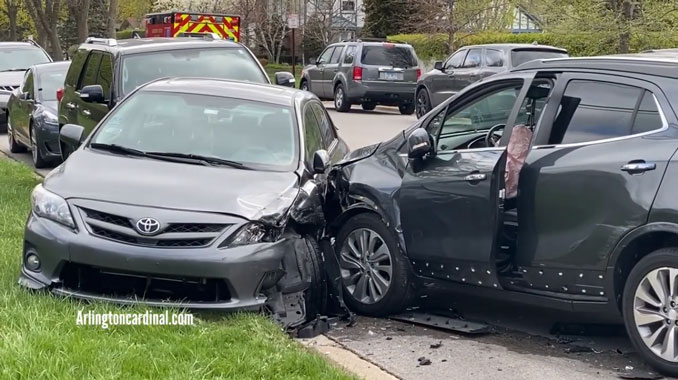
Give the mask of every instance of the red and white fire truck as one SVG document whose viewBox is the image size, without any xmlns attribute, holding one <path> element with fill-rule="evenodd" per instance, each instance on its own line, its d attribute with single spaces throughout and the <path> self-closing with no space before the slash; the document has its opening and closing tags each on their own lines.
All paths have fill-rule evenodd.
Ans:
<svg viewBox="0 0 678 380">
<path fill-rule="evenodd" d="M 170 37 L 193 36 L 204 34 L 238 42 L 240 39 L 240 17 L 231 15 L 198 13 L 188 12 L 167 12 L 163 13 L 154 13 L 145 15 L 146 31 L 146 37 Z"/>
</svg>

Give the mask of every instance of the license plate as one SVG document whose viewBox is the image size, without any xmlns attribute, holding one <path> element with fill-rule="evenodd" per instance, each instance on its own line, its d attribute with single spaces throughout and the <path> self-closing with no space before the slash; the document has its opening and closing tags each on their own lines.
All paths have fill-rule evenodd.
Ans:
<svg viewBox="0 0 678 380">
<path fill-rule="evenodd" d="M 403 73 L 399 72 L 380 72 L 380 74 L 379 78 L 385 80 L 403 80 Z"/>
</svg>

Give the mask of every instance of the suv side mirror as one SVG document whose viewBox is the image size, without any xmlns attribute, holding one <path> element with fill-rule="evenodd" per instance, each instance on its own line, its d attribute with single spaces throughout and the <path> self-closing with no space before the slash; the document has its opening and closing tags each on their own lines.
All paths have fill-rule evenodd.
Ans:
<svg viewBox="0 0 678 380">
<path fill-rule="evenodd" d="M 329 153 L 325 150 L 319 150 L 314 153 L 313 158 L 312 167 L 314 174 L 322 174 L 326 173 L 329 168 L 331 163 Z"/>
<path fill-rule="evenodd" d="M 274 74 L 275 78 L 275 83 L 282 86 L 295 88 L 296 81 L 294 75 L 288 72 L 277 72 Z"/>
<path fill-rule="evenodd" d="M 435 61 L 434 68 L 435 70 L 444 71 L 443 61 L 438 61 L 436 63 Z"/>
<path fill-rule="evenodd" d="M 66 124 L 61 128 L 59 137 L 61 143 L 67 147 L 69 152 L 73 152 L 81 145 L 85 138 L 84 131 L 86 130 L 82 126 L 74 124 Z M 63 157 L 64 159 L 67 157 Z"/>
<path fill-rule="evenodd" d="M 104 98 L 103 89 L 101 85 L 90 85 L 83 87 L 80 91 L 80 98 L 84 101 L 90 103 L 103 103 L 105 102 Z"/>
<path fill-rule="evenodd" d="M 408 157 L 411 159 L 419 159 L 428 153 L 430 153 L 432 149 L 432 138 L 426 130 L 422 128 L 418 128 L 412 132 L 409 136 L 407 140 L 408 144 Z"/>
</svg>

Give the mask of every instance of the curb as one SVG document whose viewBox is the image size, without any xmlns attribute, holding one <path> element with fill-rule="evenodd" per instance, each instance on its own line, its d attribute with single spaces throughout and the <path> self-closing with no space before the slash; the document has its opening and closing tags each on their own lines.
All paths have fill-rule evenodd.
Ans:
<svg viewBox="0 0 678 380">
<path fill-rule="evenodd" d="M 347 349 L 339 343 L 324 335 L 320 335 L 310 339 L 297 339 L 301 344 L 316 351 L 329 359 L 341 367 L 356 375 L 358 378 L 370 380 L 399 380 L 399 378 L 387 372 L 378 366 L 366 360 L 355 353 Z"/>
</svg>

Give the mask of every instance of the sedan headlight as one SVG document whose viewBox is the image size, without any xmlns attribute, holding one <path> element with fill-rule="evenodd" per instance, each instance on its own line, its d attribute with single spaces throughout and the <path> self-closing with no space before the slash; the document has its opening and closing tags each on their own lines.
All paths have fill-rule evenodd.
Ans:
<svg viewBox="0 0 678 380">
<path fill-rule="evenodd" d="M 51 124 L 58 124 L 58 116 L 52 112 L 48 110 L 44 110 L 43 112 L 44 120 L 46 123 Z"/>
<path fill-rule="evenodd" d="M 65 199 L 53 193 L 48 191 L 41 185 L 36 186 L 31 195 L 32 211 L 37 215 L 64 225 L 75 229 L 75 224 L 71 213 Z"/>
<path fill-rule="evenodd" d="M 265 225 L 259 222 L 252 222 L 242 227 L 232 236 L 221 244 L 221 248 L 229 247 L 228 248 L 266 242 L 275 242 L 281 237 L 281 230 L 277 228 Z"/>
</svg>

